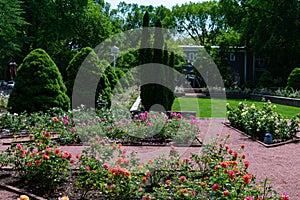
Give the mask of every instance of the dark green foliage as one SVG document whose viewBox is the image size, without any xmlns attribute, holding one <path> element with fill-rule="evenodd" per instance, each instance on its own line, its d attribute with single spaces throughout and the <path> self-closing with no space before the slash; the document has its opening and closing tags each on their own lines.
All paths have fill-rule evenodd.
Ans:
<svg viewBox="0 0 300 200">
<path fill-rule="evenodd" d="M 126 77 L 128 81 L 130 87 L 131 86 L 135 85 L 135 79 L 131 71 L 127 71 L 126 73 Z"/>
<path fill-rule="evenodd" d="M 10 96 L 8 104 L 8 111 L 14 113 L 20 113 L 26 111 L 30 113 L 38 111 L 46 111 L 54 107 L 62 108 L 64 110 L 70 109 L 70 100 L 66 93 L 66 88 L 62 80 L 62 77 L 57 67 L 53 61 L 50 57 L 44 50 L 40 49 L 36 49 L 27 55 L 17 72 L 17 76 L 15 80 L 15 85 Z"/>
<path fill-rule="evenodd" d="M 233 77 L 231 74 L 230 70 L 231 68 L 227 60 L 226 52 L 228 51 L 227 47 L 223 47 L 221 46 L 218 50 L 214 49 L 210 49 L 210 54 L 212 58 L 212 59 L 217 66 L 219 71 L 222 76 L 222 77 L 224 84 L 225 87 L 228 88 L 232 87 L 234 82 Z M 214 78 L 216 78 L 215 76 Z"/>
<path fill-rule="evenodd" d="M 292 72 L 290 74 L 288 78 L 287 85 L 287 89 L 291 89 L 291 88 L 295 90 L 300 90 L 300 68 L 294 68 Z"/>
<path fill-rule="evenodd" d="M 27 24 L 21 16 L 24 13 L 21 8 L 21 1 L 0 0 L 0 10 L 1 14 L 0 21 L 0 59 L 0 73 L 1 79 L 6 78 L 1 76 L 5 75 L 5 70 L 9 62 L 14 61 L 20 64 L 20 61 L 16 58 L 20 55 L 23 39 L 21 35 L 22 30 Z"/>
<path fill-rule="evenodd" d="M 70 62 L 66 70 L 67 72 L 67 80 L 65 83 L 67 89 L 67 93 L 70 99 L 72 98 L 73 87 L 76 76 L 79 69 L 83 62 L 87 57 L 92 50 L 93 52 L 93 49 L 89 47 L 87 47 L 82 49 L 73 57 L 73 58 Z"/>
<path fill-rule="evenodd" d="M 127 50 L 129 51 L 123 54 L 117 58 L 117 62 L 116 66 L 120 68 L 124 71 L 130 70 L 130 69 L 135 67 L 139 65 L 139 51 L 133 50 Z"/>
<path fill-rule="evenodd" d="M 168 81 L 167 79 L 168 84 L 170 87 L 172 91 L 168 90 L 167 93 L 167 97 L 169 102 L 168 107 L 168 111 L 172 110 L 172 106 L 174 102 L 175 98 L 175 96 L 173 92 L 175 91 L 175 74 L 172 72 L 175 71 L 175 57 L 174 52 L 171 52 L 171 54 L 169 58 L 168 57 L 169 66 L 173 71 L 170 73 L 168 73 Z"/>
<path fill-rule="evenodd" d="M 149 64 L 142 67 L 141 74 L 142 83 L 141 90 L 141 100 L 145 110 L 149 111 L 153 105 L 160 105 L 167 111 L 171 110 L 172 105 L 174 100 L 174 96 L 173 92 L 175 88 L 173 83 L 174 79 L 174 73 L 167 69 L 163 65 L 169 65 L 169 56 L 167 50 L 167 45 L 164 50 L 163 47 L 164 41 L 161 22 L 158 18 L 155 25 L 156 26 L 154 38 L 153 49 L 146 49 L 141 51 L 140 62 L 142 64 Z M 145 47 L 146 43 L 149 48 L 149 44 L 150 38 L 149 34 L 146 30 L 142 30 L 144 34 L 142 39 L 141 48 Z M 148 25 L 145 20 L 147 17 L 146 13 L 144 17 L 144 24 Z M 149 37 L 148 39 L 144 37 Z"/>
<path fill-rule="evenodd" d="M 110 108 L 111 104 L 111 89 L 108 78 L 107 77 L 104 73 L 101 77 L 97 87 L 96 94 L 96 107 L 99 108 L 104 108 L 102 107 Z"/>
<path fill-rule="evenodd" d="M 107 74 L 105 74 L 105 71 L 109 68 L 107 67 L 111 67 L 109 63 L 105 60 L 99 60 L 99 57 L 94 53 L 96 52 L 92 51 L 91 54 L 93 58 L 92 60 L 92 64 L 93 62 L 97 63 L 97 70 L 96 74 L 100 77 L 97 77 L 99 81 L 96 89 L 95 102 L 96 108 L 104 108 L 102 107 L 110 108 L 111 104 L 111 94 L 112 92 L 109 80 L 108 79 Z M 99 101 L 100 99 L 100 103 Z"/>
<path fill-rule="evenodd" d="M 123 89 L 124 88 L 128 88 L 130 87 L 130 83 L 129 83 L 127 78 L 123 70 L 122 70 L 118 68 L 116 70 L 116 74 L 119 81 Z"/>
<path fill-rule="evenodd" d="M 68 93 L 73 99 L 72 106 L 76 108 L 82 104 L 88 107 L 99 107 L 103 107 L 103 105 L 107 106 L 111 106 L 111 86 L 109 80 L 116 82 L 114 77 L 113 70 L 107 61 L 98 59 L 99 58 L 92 48 L 88 47 L 82 49 L 77 53 L 71 61 L 67 69 L 68 80 L 67 80 L 66 84 L 68 88 Z M 92 85 L 97 82 L 98 82 L 96 90 L 91 90 Z M 78 78 L 78 72 L 80 69 L 80 75 Z M 94 100 L 90 99 L 90 97 L 94 97 L 95 96 Z M 75 93 L 73 95 L 73 88 Z M 79 79 L 75 82 L 76 78 Z M 100 97 L 100 102 L 98 101 Z M 77 84 L 76 86 L 73 84 Z"/>
<path fill-rule="evenodd" d="M 271 87 L 273 83 L 273 77 L 270 71 L 264 71 L 260 77 L 259 80 L 259 84 L 258 82 L 259 87 Z"/>
<path fill-rule="evenodd" d="M 113 68 L 110 64 L 106 69 L 105 72 L 105 74 L 109 82 L 111 90 L 112 92 L 115 88 L 116 90 L 116 92 L 122 92 L 122 88 L 118 83 L 118 77 Z"/>
</svg>

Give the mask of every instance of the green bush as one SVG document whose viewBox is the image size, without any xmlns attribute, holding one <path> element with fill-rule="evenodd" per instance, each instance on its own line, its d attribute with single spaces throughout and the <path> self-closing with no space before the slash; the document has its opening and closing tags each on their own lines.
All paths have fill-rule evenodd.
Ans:
<svg viewBox="0 0 300 200">
<path fill-rule="evenodd" d="M 285 119 L 281 114 L 278 114 L 275 110 L 277 105 L 274 105 L 269 101 L 265 103 L 261 109 L 253 104 L 249 107 L 246 103 L 240 102 L 236 108 L 232 107 L 228 104 L 226 105 L 227 109 L 228 119 L 230 122 L 231 126 L 236 128 L 257 139 L 263 141 L 266 133 L 271 133 L 273 138 L 274 142 L 281 142 L 289 139 L 293 139 L 296 135 L 298 131 L 298 125 L 300 121 L 299 114 L 289 119 Z"/>
<path fill-rule="evenodd" d="M 130 86 L 130 84 L 123 70 L 119 69 L 116 69 L 116 73 L 117 77 L 120 82 L 121 86 L 124 88 L 129 88 Z"/>
<path fill-rule="evenodd" d="M 126 75 L 126 77 L 128 81 L 129 86 L 134 86 L 135 84 L 135 79 L 131 71 L 129 69 L 128 71 L 124 71 L 124 72 Z"/>
<path fill-rule="evenodd" d="M 291 88 L 295 90 L 299 90 L 300 88 L 300 68 L 294 68 L 294 69 L 291 73 L 288 78 L 287 85 L 287 89 L 291 89 Z"/>
<path fill-rule="evenodd" d="M 110 84 L 106 75 L 104 73 L 101 77 L 99 82 L 97 86 L 96 97 L 96 106 L 97 108 L 101 108 L 105 107 L 106 108 L 110 108 L 111 104 L 111 89 Z"/>
<path fill-rule="evenodd" d="M 80 67 L 91 51 L 93 51 L 93 49 L 89 47 L 87 47 L 82 49 L 81 49 L 73 58 L 70 62 L 66 70 L 67 72 L 67 80 L 65 83 L 67 90 L 67 94 L 71 100 L 72 95 L 74 82 L 78 71 Z"/>
<path fill-rule="evenodd" d="M 53 107 L 57 107 L 66 110 L 70 109 L 70 100 L 66 93 L 66 88 L 63 82 L 62 77 L 56 65 L 50 57 L 44 50 L 40 49 L 34 49 L 31 53 L 27 55 L 23 62 L 20 66 L 17 72 L 17 76 L 15 80 L 15 85 L 10 96 L 8 104 L 8 112 L 19 113 L 26 111 L 30 113 L 38 111 L 46 111 Z"/>
<path fill-rule="evenodd" d="M 266 71 L 264 72 L 263 72 L 259 79 L 259 84 L 258 82 L 259 87 L 268 87 L 272 86 L 273 82 L 273 77 L 271 73 L 272 72 Z"/>
<path fill-rule="evenodd" d="M 115 88 L 115 92 L 122 93 L 122 88 L 119 83 L 118 81 L 118 77 L 113 68 L 113 67 L 110 66 L 112 65 L 108 65 L 108 66 L 105 71 L 105 74 L 109 82 L 111 90 L 112 92 Z"/>
<path fill-rule="evenodd" d="M 112 68 L 107 61 L 98 59 L 99 58 L 92 48 L 87 47 L 80 50 L 74 57 L 70 62 L 67 71 L 67 78 L 66 85 L 68 89 L 68 94 L 71 99 L 72 95 L 76 100 L 80 100 L 80 102 L 73 101 L 71 106 L 76 107 L 82 104 L 89 107 L 90 106 L 103 107 L 104 105 L 110 107 L 111 101 L 111 87 L 116 81 L 114 73 Z M 82 65 L 83 67 L 81 73 L 83 73 L 80 81 L 87 80 L 85 81 L 98 80 L 96 91 L 90 91 L 89 85 L 85 83 L 80 83 L 80 90 L 76 90 L 77 93 L 74 97 L 73 93 L 73 89 L 77 75 L 78 71 Z M 90 105 L 90 102 L 87 97 L 91 96 L 95 95 L 95 100 L 93 105 Z M 113 83 L 111 85 L 109 80 Z"/>
</svg>

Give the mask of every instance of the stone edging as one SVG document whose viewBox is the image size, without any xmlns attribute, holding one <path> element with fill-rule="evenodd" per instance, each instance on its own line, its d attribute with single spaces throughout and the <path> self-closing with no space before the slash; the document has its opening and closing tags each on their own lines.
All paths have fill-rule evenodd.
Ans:
<svg viewBox="0 0 300 200">
<path fill-rule="evenodd" d="M 0 184 L 0 188 L 1 188 L 7 191 L 19 194 L 20 195 L 26 195 L 32 200 L 48 200 L 44 198 L 30 193 L 22 189 L 17 188 L 6 184 Z"/>
<path fill-rule="evenodd" d="M 259 101 L 264 97 L 266 100 L 270 100 L 272 103 L 276 103 L 286 105 L 300 107 L 300 99 L 296 98 L 292 98 L 279 96 L 263 95 L 259 94 L 250 94 L 250 99 L 251 99 Z"/>
<path fill-rule="evenodd" d="M 243 135 L 250 139 L 255 141 L 263 146 L 267 148 L 275 147 L 291 143 L 298 143 L 300 140 L 300 138 L 298 137 L 294 138 L 296 139 L 292 139 L 282 142 L 280 142 L 272 144 L 267 144 L 258 140 L 255 138 L 235 128 L 231 126 L 229 122 L 224 122 L 223 124 L 229 128 L 230 128 Z"/>
</svg>

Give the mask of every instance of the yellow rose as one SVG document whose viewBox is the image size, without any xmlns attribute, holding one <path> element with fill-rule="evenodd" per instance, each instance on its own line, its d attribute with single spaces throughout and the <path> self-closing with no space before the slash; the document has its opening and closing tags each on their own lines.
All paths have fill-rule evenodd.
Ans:
<svg viewBox="0 0 300 200">
<path fill-rule="evenodd" d="M 18 200 L 30 200 L 28 196 L 26 195 L 21 195 L 19 199 L 18 197 Z"/>
<path fill-rule="evenodd" d="M 69 200 L 69 198 L 65 196 L 64 197 L 60 197 L 59 200 Z"/>
</svg>

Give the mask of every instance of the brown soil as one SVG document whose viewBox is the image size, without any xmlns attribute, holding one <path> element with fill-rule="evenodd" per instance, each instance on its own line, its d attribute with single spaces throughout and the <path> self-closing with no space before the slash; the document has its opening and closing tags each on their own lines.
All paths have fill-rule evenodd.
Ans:
<svg viewBox="0 0 300 200">
<path fill-rule="evenodd" d="M 286 192 L 292 200 L 296 200 L 300 199 L 300 158 L 298 157 L 300 154 L 300 143 L 291 143 L 270 148 L 267 148 L 261 144 L 248 138 L 244 135 L 229 127 L 222 125 L 227 120 L 223 119 L 203 119 L 201 122 L 201 138 L 205 138 L 203 142 L 208 142 L 210 138 L 218 134 L 225 138 L 229 134 L 230 138 L 228 141 L 229 145 L 234 149 L 238 149 L 242 143 L 245 147 L 244 153 L 246 154 L 246 158 L 250 163 L 249 172 L 256 176 L 257 183 L 263 182 L 266 177 L 271 181 L 273 188 L 280 194 Z M 128 146 L 127 151 L 135 150 L 143 163 L 162 154 L 168 154 L 170 147 L 156 147 L 146 146 L 140 147 Z M 0 187 L 0 199 L 12 200 L 16 200 L 19 194 L 7 191 Z M 191 152 L 197 152 L 201 151 L 201 147 L 178 147 L 177 149 L 181 152 L 182 157 L 188 157 Z M 84 147 L 80 146 L 62 146 L 62 150 L 67 150 L 74 155 L 81 152 Z M 8 146 L 0 146 L 0 149 L 4 149 Z"/>
</svg>

